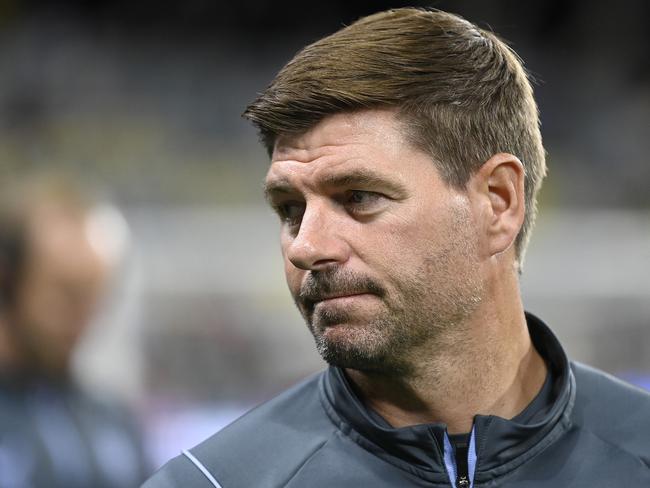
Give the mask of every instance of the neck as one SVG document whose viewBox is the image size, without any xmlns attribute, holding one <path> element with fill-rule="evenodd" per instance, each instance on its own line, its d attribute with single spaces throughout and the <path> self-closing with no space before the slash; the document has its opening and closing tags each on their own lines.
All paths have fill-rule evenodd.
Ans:
<svg viewBox="0 0 650 488">
<path fill-rule="evenodd" d="M 493 307 L 480 307 L 467 323 L 437 339 L 435 344 L 426 344 L 412 355 L 416 359 L 412 375 L 398 376 L 350 369 L 346 371 L 353 385 L 365 403 L 395 427 L 437 422 L 446 423 L 449 434 L 470 432 L 475 414 L 496 415 L 508 419 L 517 415 L 532 401 L 543 385 L 547 372 L 545 362 L 534 348 L 529 335 L 521 301 L 508 309 Z M 431 358 L 431 350 L 437 351 Z"/>
</svg>

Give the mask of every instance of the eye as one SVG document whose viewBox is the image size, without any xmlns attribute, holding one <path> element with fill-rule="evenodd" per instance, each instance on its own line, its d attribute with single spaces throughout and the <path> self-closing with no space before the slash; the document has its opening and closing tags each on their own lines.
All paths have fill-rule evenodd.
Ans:
<svg viewBox="0 0 650 488">
<path fill-rule="evenodd" d="M 350 193 L 349 199 L 350 203 L 360 204 L 365 202 L 366 201 L 368 196 L 366 192 L 355 190 Z"/>
<path fill-rule="evenodd" d="M 275 205 L 274 208 L 276 212 L 279 216 L 282 221 L 290 225 L 294 225 L 300 222 L 305 210 L 305 204 L 301 202 L 294 201 L 290 201 Z"/>
<path fill-rule="evenodd" d="M 375 192 L 370 191 L 356 190 L 352 190 L 347 193 L 345 201 L 347 205 L 360 210 L 371 207 L 376 204 L 383 199 L 383 195 Z"/>
</svg>

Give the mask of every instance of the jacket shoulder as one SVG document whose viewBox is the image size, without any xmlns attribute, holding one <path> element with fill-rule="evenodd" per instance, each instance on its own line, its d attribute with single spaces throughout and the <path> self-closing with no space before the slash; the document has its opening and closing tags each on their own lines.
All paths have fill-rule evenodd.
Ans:
<svg viewBox="0 0 650 488">
<path fill-rule="evenodd" d="M 650 393 L 627 383 L 607 373 L 574 361 L 571 366 L 576 382 L 576 399 L 572 415 L 576 424 L 580 427 L 589 431 L 604 441 L 616 446 L 641 460 L 650 468 Z"/>
<path fill-rule="evenodd" d="M 186 455 L 180 456 L 169 462 L 151 478 L 145 488 L 201 488 L 215 485 L 207 479 L 211 475 L 221 487 L 226 488 L 241 486 L 259 486 L 260 480 L 264 480 L 264 486 L 283 486 L 308 459 L 323 446 L 335 431 L 335 427 L 327 416 L 320 402 L 319 387 L 321 373 L 310 378 L 282 393 L 278 396 L 248 412 L 228 426 L 189 451 Z M 202 467 L 207 473 L 202 473 Z M 199 477 L 194 480 L 198 472 Z"/>
<path fill-rule="evenodd" d="M 150 478 L 143 484 L 141 488 L 179 488 L 183 487 L 194 488 L 212 488 L 215 486 L 196 465 L 185 455 L 181 455 L 171 460 L 161 468 Z"/>
</svg>

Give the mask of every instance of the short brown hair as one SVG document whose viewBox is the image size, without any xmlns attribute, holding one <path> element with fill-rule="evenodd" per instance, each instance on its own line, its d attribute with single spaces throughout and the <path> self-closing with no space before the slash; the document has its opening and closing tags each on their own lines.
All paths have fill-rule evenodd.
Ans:
<svg viewBox="0 0 650 488">
<path fill-rule="evenodd" d="M 510 152 L 522 161 L 525 171 L 525 220 L 516 240 L 516 255 L 521 264 L 536 212 L 536 194 L 546 173 L 545 155 L 540 134 L 538 112 L 529 80 L 518 56 L 493 33 L 481 29 L 458 16 L 441 11 L 412 8 L 402 8 L 370 15 L 302 49 L 278 74 L 271 84 L 243 113 L 258 128 L 262 142 L 271 154 L 278 135 L 303 133 L 330 114 L 367 108 L 395 107 L 405 126 L 407 136 L 415 146 L 429 153 L 447 183 L 462 189 L 473 173 L 495 153 Z"/>
</svg>

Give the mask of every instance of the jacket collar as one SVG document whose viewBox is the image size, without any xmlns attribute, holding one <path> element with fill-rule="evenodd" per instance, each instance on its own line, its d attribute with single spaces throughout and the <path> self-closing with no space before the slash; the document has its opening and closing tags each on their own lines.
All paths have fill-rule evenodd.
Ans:
<svg viewBox="0 0 650 488">
<path fill-rule="evenodd" d="M 477 459 L 475 481 L 480 482 L 516 468 L 558 438 L 569 426 L 569 417 L 575 395 L 575 384 L 567 357 L 556 337 L 540 319 L 527 312 L 526 319 L 533 344 L 552 372 L 554 403 L 541 420 L 533 424 L 523 424 L 496 416 L 477 415 L 474 419 L 474 425 Z M 336 367 L 330 367 L 321 378 L 320 389 L 322 403 L 331 420 L 353 440 L 368 450 L 390 462 L 429 480 L 436 482 L 447 482 L 443 453 L 446 425 L 441 423 L 423 424 L 394 429 L 377 414 L 367 409 L 356 395 L 342 370 Z"/>
</svg>

